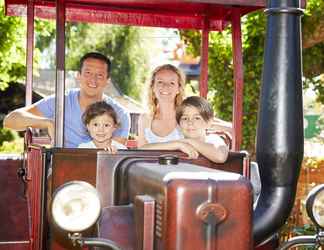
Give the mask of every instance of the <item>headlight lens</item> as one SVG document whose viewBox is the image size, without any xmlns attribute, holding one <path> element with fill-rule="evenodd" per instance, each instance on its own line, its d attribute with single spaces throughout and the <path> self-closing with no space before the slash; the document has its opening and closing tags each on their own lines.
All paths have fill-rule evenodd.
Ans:
<svg viewBox="0 0 324 250">
<path fill-rule="evenodd" d="M 306 200 L 306 208 L 308 215 L 314 223 L 318 226 L 322 228 L 324 228 L 324 184 L 317 186 L 310 191 Z"/>
<path fill-rule="evenodd" d="M 51 211 L 52 211 L 52 216 L 54 221 L 57 226 L 66 231 L 73 232 L 80 232 L 85 230 L 93 225 L 97 220 L 100 214 L 101 209 L 99 195 L 97 191 L 93 186 L 86 182 L 80 181 L 72 181 L 74 182 L 69 182 L 59 187 L 55 192 L 53 196 Z"/>
</svg>

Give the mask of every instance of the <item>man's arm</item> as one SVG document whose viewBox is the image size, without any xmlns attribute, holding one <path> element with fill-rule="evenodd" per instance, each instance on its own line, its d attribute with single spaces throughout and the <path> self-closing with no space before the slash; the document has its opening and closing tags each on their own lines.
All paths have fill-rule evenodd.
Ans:
<svg viewBox="0 0 324 250">
<path fill-rule="evenodd" d="M 40 128 L 47 128 L 50 137 L 53 138 L 54 134 L 54 124 L 53 120 L 44 117 L 40 111 L 39 111 L 35 105 L 33 105 L 26 107 L 17 109 L 9 113 L 5 118 L 3 122 L 4 126 L 4 127 L 16 130 L 17 131 L 21 131 L 26 130 L 27 127 Z"/>
</svg>

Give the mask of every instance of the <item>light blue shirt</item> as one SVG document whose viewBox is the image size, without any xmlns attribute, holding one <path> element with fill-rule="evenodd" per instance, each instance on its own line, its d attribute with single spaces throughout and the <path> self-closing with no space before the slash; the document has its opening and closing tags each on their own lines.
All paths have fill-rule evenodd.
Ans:
<svg viewBox="0 0 324 250">
<path fill-rule="evenodd" d="M 79 144 L 90 141 L 92 139 L 89 135 L 85 126 L 82 121 L 82 113 L 79 102 L 79 89 L 71 89 L 66 92 L 65 97 L 64 139 L 64 146 L 68 148 L 77 148 Z M 130 117 L 128 112 L 119 104 L 111 98 L 105 95 L 104 97 L 104 101 L 111 105 L 117 114 L 120 124 L 120 128 L 114 131 L 113 136 L 128 138 L 130 127 Z M 55 98 L 53 94 L 39 101 L 35 104 L 38 110 L 42 113 L 45 118 L 54 119 L 55 113 Z"/>
</svg>

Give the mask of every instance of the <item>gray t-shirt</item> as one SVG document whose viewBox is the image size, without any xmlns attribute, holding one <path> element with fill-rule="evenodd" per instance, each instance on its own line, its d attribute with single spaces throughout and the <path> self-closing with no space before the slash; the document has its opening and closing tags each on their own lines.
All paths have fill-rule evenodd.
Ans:
<svg viewBox="0 0 324 250">
<path fill-rule="evenodd" d="M 79 102 L 79 97 L 80 89 L 71 89 L 66 92 L 65 97 L 65 108 L 64 135 L 65 139 L 64 141 L 65 147 L 70 148 L 77 148 L 79 144 L 92 140 L 87 131 L 85 126 L 82 121 L 82 113 Z M 104 101 L 111 105 L 117 114 L 121 127 L 114 131 L 113 136 L 122 137 L 127 138 L 129 133 L 130 127 L 130 117 L 128 112 L 118 103 L 111 98 L 105 95 L 104 97 Z M 39 101 L 35 104 L 38 110 L 47 118 L 54 119 L 55 113 L 55 98 L 53 94 Z"/>
</svg>

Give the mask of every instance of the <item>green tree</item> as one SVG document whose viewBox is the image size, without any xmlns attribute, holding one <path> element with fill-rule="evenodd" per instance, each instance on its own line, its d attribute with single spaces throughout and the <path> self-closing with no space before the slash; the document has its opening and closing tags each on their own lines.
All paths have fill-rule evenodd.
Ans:
<svg viewBox="0 0 324 250">
<path fill-rule="evenodd" d="M 20 81 L 24 78 L 25 72 L 25 26 L 23 21 L 21 18 L 6 16 L 4 14 L 4 1 L 0 0 L 0 69 L 1 67 L 0 76 L 0 91 L 6 88 L 10 82 Z"/>
<path fill-rule="evenodd" d="M 316 77 L 324 73 L 324 6 L 324 1 L 309 0 L 307 2 L 307 6 L 303 20 L 303 73 L 306 78 L 305 83 L 305 87 L 313 89 L 317 95 L 317 99 L 320 103 L 324 104 L 324 85 L 323 78 Z"/>
<path fill-rule="evenodd" d="M 24 82 L 26 69 L 26 18 L 22 17 L 5 16 L 4 1 L 0 0 L 0 69 L 1 67 L 0 76 L 0 91 L 5 89 L 11 82 Z M 55 26 L 54 23 L 37 19 L 35 22 L 35 31 L 37 35 L 35 42 L 34 58 L 35 68 L 36 69 L 39 62 L 40 54 L 40 50 L 37 48 L 44 48 L 49 44 L 53 36 Z"/>
<path fill-rule="evenodd" d="M 67 68 L 77 70 L 79 65 L 79 58 L 85 53 L 91 51 L 97 51 L 107 55 L 111 58 L 113 62 L 111 76 L 112 81 L 118 85 L 124 94 L 140 99 L 142 89 L 149 70 L 148 65 L 149 53 L 148 55 L 150 45 L 146 43 L 142 37 L 148 33 L 148 29 L 128 26 L 76 23 L 69 23 L 67 27 L 67 49 L 66 66 Z"/>
<path fill-rule="evenodd" d="M 243 36 L 244 85 L 243 122 L 243 140 L 242 147 L 252 152 L 254 151 L 254 147 L 257 118 L 258 102 L 260 89 L 263 59 L 263 51 L 266 23 L 265 15 L 261 11 L 250 14 L 243 18 L 242 32 Z M 209 57 L 209 93 L 208 97 L 219 117 L 226 120 L 231 120 L 232 113 L 233 77 L 233 73 L 232 50 L 230 26 L 226 30 L 220 33 L 214 32 L 210 32 Z M 324 88 L 323 83 L 320 78 L 313 78 L 324 72 L 324 13 L 324 1 L 309 0 L 307 3 L 307 9 L 303 18 L 303 59 L 303 67 L 305 78 L 305 87 L 311 87 L 316 91 L 319 101 L 324 102 Z M 196 56 L 200 54 L 200 46 L 201 36 L 199 32 L 189 31 L 181 31 L 182 39 L 186 41 L 188 46 L 188 52 Z"/>
</svg>

